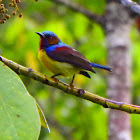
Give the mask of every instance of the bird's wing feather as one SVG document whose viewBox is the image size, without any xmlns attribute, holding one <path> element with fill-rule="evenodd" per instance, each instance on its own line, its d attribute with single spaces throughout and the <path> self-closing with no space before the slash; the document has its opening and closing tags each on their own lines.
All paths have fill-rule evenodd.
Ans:
<svg viewBox="0 0 140 140">
<path fill-rule="evenodd" d="M 81 67 L 80 68 L 94 72 L 95 71 L 91 68 L 93 67 L 91 66 L 89 61 L 81 54 L 75 50 L 71 48 L 66 46 L 61 46 L 63 47 L 55 47 L 55 49 L 51 50 L 51 48 L 49 52 L 49 50 L 46 50 L 47 55 L 52 59 L 60 62 L 65 62 L 73 65 L 77 67 Z"/>
</svg>

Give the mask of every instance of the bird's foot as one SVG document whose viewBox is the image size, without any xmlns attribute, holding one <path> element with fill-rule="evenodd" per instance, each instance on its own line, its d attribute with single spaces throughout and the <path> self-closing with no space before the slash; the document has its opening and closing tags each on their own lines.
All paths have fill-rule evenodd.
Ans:
<svg viewBox="0 0 140 140">
<path fill-rule="evenodd" d="M 71 82 L 70 85 L 69 85 L 71 89 L 74 89 L 74 86 Z"/>
<path fill-rule="evenodd" d="M 50 77 L 57 83 L 60 81 L 56 78 L 54 77 L 59 76 L 62 74 L 56 74 Z"/>
<path fill-rule="evenodd" d="M 54 78 L 53 75 L 51 78 L 57 83 L 60 81 L 56 78 Z"/>
</svg>

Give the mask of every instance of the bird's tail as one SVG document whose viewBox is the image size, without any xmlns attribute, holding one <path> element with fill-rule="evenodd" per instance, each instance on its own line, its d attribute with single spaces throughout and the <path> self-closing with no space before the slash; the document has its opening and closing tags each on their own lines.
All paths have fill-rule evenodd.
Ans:
<svg viewBox="0 0 140 140">
<path fill-rule="evenodd" d="M 111 72 L 112 70 L 112 69 L 106 66 L 100 65 L 95 63 L 91 63 L 92 68 L 93 67 L 102 69 L 107 70 Z"/>
</svg>

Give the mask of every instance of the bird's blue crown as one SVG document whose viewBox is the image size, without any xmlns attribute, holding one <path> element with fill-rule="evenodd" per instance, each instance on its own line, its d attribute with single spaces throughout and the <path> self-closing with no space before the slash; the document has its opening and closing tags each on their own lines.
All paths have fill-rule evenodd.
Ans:
<svg viewBox="0 0 140 140">
<path fill-rule="evenodd" d="M 46 36 L 54 36 L 58 37 L 56 34 L 51 31 L 43 31 L 42 34 L 44 34 Z"/>
</svg>

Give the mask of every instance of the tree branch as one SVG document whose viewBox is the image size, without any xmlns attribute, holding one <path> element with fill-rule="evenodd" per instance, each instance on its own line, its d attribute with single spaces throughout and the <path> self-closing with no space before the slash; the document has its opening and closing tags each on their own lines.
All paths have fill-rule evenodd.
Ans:
<svg viewBox="0 0 140 140">
<path fill-rule="evenodd" d="M 79 89 L 75 88 L 71 89 L 71 87 L 64 83 L 58 80 L 58 81 L 45 75 L 33 70 L 34 69 L 28 68 L 27 68 L 16 63 L 1 56 L 0 57 L 0 61 L 1 61 L 10 68 L 18 74 L 20 75 L 24 75 L 40 82 L 44 84 L 49 85 L 53 87 L 55 87 L 65 92 L 65 93 L 73 95 L 84 99 L 103 106 L 103 107 L 108 108 L 115 109 L 127 112 L 128 113 L 140 114 L 140 106 L 132 105 L 133 104 L 128 104 L 121 102 L 119 102 L 111 100 L 104 98 L 92 93 L 86 91 L 82 89 Z"/>
<path fill-rule="evenodd" d="M 89 18 L 89 19 L 94 21 L 101 25 L 104 23 L 104 17 L 100 15 L 95 14 L 92 12 L 79 5 L 68 0 L 51 0 L 51 1 L 65 6 L 73 10 L 83 14 L 84 15 Z"/>
<path fill-rule="evenodd" d="M 127 7 L 132 11 L 140 15 L 140 5 L 135 2 L 134 2 L 131 0 L 118 0 L 122 5 Z"/>
</svg>

